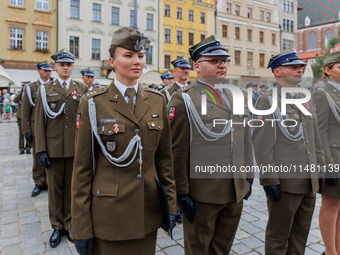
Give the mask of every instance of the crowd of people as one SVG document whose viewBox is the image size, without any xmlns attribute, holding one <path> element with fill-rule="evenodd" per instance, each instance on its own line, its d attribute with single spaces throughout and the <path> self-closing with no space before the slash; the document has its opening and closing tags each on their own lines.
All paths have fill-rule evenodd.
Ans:
<svg viewBox="0 0 340 255">
<path fill-rule="evenodd" d="M 264 84 L 257 90 L 258 84 L 248 84 L 253 90 L 252 98 L 253 106 L 249 108 L 243 97 L 234 97 L 233 91 L 222 86 L 226 78 L 231 56 L 215 36 L 210 36 L 188 49 L 198 80 L 193 84 L 188 83 L 191 65 L 187 59 L 177 59 L 171 62 L 174 68 L 160 75 L 165 89 L 143 88 L 138 82 L 146 65 L 141 32 L 125 26 L 114 33 L 111 41 L 109 62 L 117 78 L 107 87 L 94 89 L 94 71 L 88 68 L 81 71 L 84 83 L 71 79 L 75 58 L 65 48 L 51 56 L 58 76 L 51 81 L 52 66 L 47 62 L 38 64 L 39 80 L 25 86 L 20 97 L 22 134 L 33 149 L 33 177 L 35 186 L 31 196 L 38 196 L 42 190 L 48 189 L 49 217 L 53 231 L 48 244 L 53 248 L 60 244 L 62 235 L 75 244 L 78 253 L 83 255 L 100 254 L 155 254 L 157 231 L 161 226 L 172 237 L 172 230 L 178 222 L 183 222 L 185 255 L 213 255 L 230 253 L 243 209 L 243 201 L 251 198 L 252 186 L 255 175 L 253 171 L 240 171 L 243 167 L 257 165 L 274 169 L 291 167 L 304 170 L 286 173 L 278 171 L 260 171 L 260 183 L 264 189 L 269 217 L 265 237 L 265 255 L 304 254 L 317 194 L 321 192 L 320 229 L 325 245 L 325 255 L 340 255 L 340 182 L 338 172 L 329 170 L 340 163 L 339 135 L 340 53 L 333 53 L 325 58 L 324 76 L 327 84 L 310 98 L 307 90 L 298 88 L 305 64 L 291 48 L 270 58 L 269 65 L 278 84 L 270 91 Z M 204 166 L 210 170 L 212 165 L 227 166 L 237 170 L 219 172 L 197 171 L 197 166 Z M 273 113 L 265 115 L 259 113 L 271 108 L 275 99 L 278 105 Z M 285 100 L 300 100 L 301 104 L 288 104 L 283 110 L 281 102 Z M 241 114 L 235 109 L 240 100 L 245 107 Z M 251 119 L 258 120 L 252 125 L 239 125 Z M 224 120 L 222 125 L 215 125 L 217 120 Z M 250 112 L 253 107 L 258 111 Z"/>
</svg>

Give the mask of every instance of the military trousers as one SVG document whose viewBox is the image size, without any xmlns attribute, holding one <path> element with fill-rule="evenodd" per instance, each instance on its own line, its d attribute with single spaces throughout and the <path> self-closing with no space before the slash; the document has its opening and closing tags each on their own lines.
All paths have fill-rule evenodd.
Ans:
<svg viewBox="0 0 340 255">
<path fill-rule="evenodd" d="M 314 209 L 315 207 L 316 195 L 312 193 L 304 194 L 294 194 L 285 192 L 281 192 L 281 197 L 280 201 L 273 201 L 267 196 L 267 204 L 269 216 L 265 237 L 265 255 L 299 255 L 304 254 Z"/>
<path fill-rule="evenodd" d="M 119 241 L 108 241 L 96 238 L 94 238 L 94 242 L 93 255 L 124 255 L 122 254 L 131 255 L 154 255 L 156 249 L 157 229 L 144 237 L 146 238 L 129 240 Z"/>
<path fill-rule="evenodd" d="M 48 198 L 49 216 L 51 224 L 53 229 L 62 230 L 70 230 L 71 218 L 71 182 L 73 169 L 73 165 L 74 157 L 70 157 L 66 158 L 50 158 L 50 164 L 48 169 L 46 169 L 47 176 L 48 192 Z"/>
<path fill-rule="evenodd" d="M 17 123 L 19 131 L 19 150 L 22 151 L 26 150 L 30 151 L 32 147 L 31 144 L 30 144 L 25 140 L 24 135 L 22 131 L 21 120 L 21 118 L 18 118 L 17 121 Z"/>
<path fill-rule="evenodd" d="M 213 204 L 203 203 L 195 201 L 195 213 L 193 223 L 187 221 L 185 216 L 183 217 L 184 237 L 184 246 L 186 255 L 224 255 L 229 254 L 232 246 L 241 216 L 243 205 L 243 201 L 239 203 L 235 201 L 225 204 Z"/>
<path fill-rule="evenodd" d="M 32 138 L 32 143 L 33 153 L 32 155 L 33 159 L 32 176 L 35 183 L 36 184 L 40 186 L 42 186 L 47 185 L 47 181 L 45 169 L 41 166 L 38 162 L 35 145 L 35 137 Z"/>
</svg>

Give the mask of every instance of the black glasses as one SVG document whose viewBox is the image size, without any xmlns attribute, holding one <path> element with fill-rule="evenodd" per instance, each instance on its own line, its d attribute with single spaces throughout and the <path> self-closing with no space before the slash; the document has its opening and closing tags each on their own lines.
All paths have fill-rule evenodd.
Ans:
<svg viewBox="0 0 340 255">
<path fill-rule="evenodd" d="M 203 62 L 209 62 L 213 64 L 215 66 L 219 66 L 223 63 L 227 65 L 231 64 L 230 63 L 230 59 L 222 59 L 224 60 L 218 59 L 211 59 L 209 60 L 204 60 L 198 61 L 198 63 Z"/>
</svg>

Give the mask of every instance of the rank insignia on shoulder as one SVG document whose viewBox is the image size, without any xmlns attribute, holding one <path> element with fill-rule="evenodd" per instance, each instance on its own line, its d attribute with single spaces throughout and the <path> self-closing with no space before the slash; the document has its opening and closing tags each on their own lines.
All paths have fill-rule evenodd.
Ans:
<svg viewBox="0 0 340 255">
<path fill-rule="evenodd" d="M 172 120 L 175 116 L 175 111 L 176 107 L 172 106 L 169 108 L 169 119 Z"/>
<path fill-rule="evenodd" d="M 150 116 L 152 116 L 152 118 L 158 118 L 159 116 L 159 114 L 154 114 Z"/>
<path fill-rule="evenodd" d="M 77 119 L 76 124 L 76 129 L 78 130 L 79 129 L 80 121 L 81 113 L 77 113 L 76 121 Z"/>
</svg>

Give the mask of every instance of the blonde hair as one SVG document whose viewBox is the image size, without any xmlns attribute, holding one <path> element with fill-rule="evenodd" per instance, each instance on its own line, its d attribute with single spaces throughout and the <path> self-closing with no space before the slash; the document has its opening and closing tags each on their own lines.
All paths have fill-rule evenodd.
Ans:
<svg viewBox="0 0 340 255">
<path fill-rule="evenodd" d="M 325 65 L 323 70 L 322 77 L 323 78 L 328 78 L 328 74 L 325 72 L 325 68 L 328 67 L 329 69 L 333 69 L 331 68 L 337 63 L 330 63 L 326 65 Z"/>
</svg>

